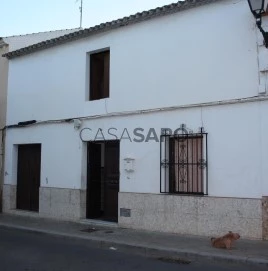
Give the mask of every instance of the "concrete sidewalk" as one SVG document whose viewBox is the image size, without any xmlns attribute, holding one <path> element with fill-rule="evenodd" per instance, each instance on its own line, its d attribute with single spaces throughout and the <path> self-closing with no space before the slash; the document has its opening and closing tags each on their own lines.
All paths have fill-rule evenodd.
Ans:
<svg viewBox="0 0 268 271">
<path fill-rule="evenodd" d="M 152 257 L 161 257 L 178 259 L 182 259 L 188 261 L 197 261 L 202 260 L 231 262 L 245 264 L 257 264 L 268 265 L 268 241 L 263 241 L 243 240 L 243 237 L 235 243 L 235 248 L 229 251 L 222 249 L 216 249 L 210 246 L 210 238 L 153 232 L 144 231 L 120 228 L 115 225 L 107 223 L 96 223 L 85 221 L 80 221 L 79 223 L 67 222 L 36 217 L 29 217 L 27 212 L 17 212 L 21 214 L 0 214 L 0 227 L 11 228 L 66 237 L 86 239 L 98 248 L 110 249 Z"/>
</svg>

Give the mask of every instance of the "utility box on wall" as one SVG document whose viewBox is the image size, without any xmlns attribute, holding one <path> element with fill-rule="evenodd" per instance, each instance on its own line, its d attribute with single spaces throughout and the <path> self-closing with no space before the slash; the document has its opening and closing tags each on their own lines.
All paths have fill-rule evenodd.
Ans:
<svg viewBox="0 0 268 271">
<path fill-rule="evenodd" d="M 124 157 L 124 170 L 129 173 L 134 172 L 134 163 L 135 159 L 130 157 L 126 157 L 125 159 Z"/>
</svg>

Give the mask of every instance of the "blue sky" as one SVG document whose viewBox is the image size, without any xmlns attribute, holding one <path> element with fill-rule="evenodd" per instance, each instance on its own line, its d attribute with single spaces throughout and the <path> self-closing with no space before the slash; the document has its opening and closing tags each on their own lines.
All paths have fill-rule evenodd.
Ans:
<svg viewBox="0 0 268 271">
<path fill-rule="evenodd" d="M 0 21 L 0 37 L 47 31 L 62 29 L 74 28 L 79 27 L 80 21 L 80 11 L 79 13 L 80 0 L 38 0 L 0 0 L 1 2 L 0 6 L 1 10 Z M 177 2 L 177 0 L 83 0 L 83 22 L 82 27 L 84 28 L 119 18 L 145 10 L 172 3 Z"/>
</svg>

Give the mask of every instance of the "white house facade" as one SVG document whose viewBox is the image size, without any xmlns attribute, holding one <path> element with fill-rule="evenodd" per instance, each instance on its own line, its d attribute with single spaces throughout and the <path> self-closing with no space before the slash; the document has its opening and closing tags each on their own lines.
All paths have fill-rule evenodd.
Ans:
<svg viewBox="0 0 268 271">
<path fill-rule="evenodd" d="M 244 238 L 268 239 L 268 138 L 268 107 L 267 84 L 268 54 L 246 1 L 220 0 L 193 1 L 189 0 L 131 16 L 84 30 L 6 54 L 9 59 L 9 70 L 5 168 L 3 208 L 6 213 L 16 209 L 34 211 L 44 217 L 52 217 L 67 220 L 92 219 L 114 221 L 120 226 L 141 229 L 208 236 L 225 233 L 230 230 L 239 232 Z"/>
<path fill-rule="evenodd" d="M 24 35 L 20 35 L 4 37 L 0 37 L 0 198 L 2 203 L 2 190 L 4 175 L 4 168 L 3 164 L 4 158 L 5 133 L 6 119 L 7 97 L 8 74 L 9 64 L 8 58 L 2 57 L 3 54 L 29 46 L 36 43 L 44 41 L 61 36 L 65 34 L 71 33 L 80 30 L 80 28 L 75 29 L 68 29 L 51 31 L 35 33 L 28 34 Z"/>
</svg>

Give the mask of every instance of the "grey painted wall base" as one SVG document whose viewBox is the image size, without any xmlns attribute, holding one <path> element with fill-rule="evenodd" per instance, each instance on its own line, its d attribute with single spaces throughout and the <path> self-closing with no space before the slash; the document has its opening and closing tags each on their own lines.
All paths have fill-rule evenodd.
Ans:
<svg viewBox="0 0 268 271">
<path fill-rule="evenodd" d="M 15 185 L 5 185 L 7 184 L 3 185 L 3 189 L 2 204 L 3 212 L 8 212 L 6 211 L 12 210 L 16 208 L 16 192 L 17 186 Z"/>
<path fill-rule="evenodd" d="M 154 194 L 128 193 L 119 192 L 119 226 L 137 229 L 141 229 L 174 233 L 207 236 L 215 236 L 223 234 L 231 230 L 235 232 L 239 232 L 243 238 L 256 239 L 264 239 L 268 240 L 268 197 L 264 197 L 260 199 L 223 198 L 213 197 L 189 196 Z M 51 188 L 41 187 L 39 190 L 39 216 L 59 219 L 64 220 L 78 220 L 86 217 L 86 190 L 71 189 Z M 16 208 L 16 185 L 3 185 L 3 212 L 13 212 Z"/>
<path fill-rule="evenodd" d="M 86 190 L 70 189 L 52 188 L 40 187 L 39 192 L 39 211 L 38 216 L 42 217 L 46 217 L 55 218 L 63 220 L 77 220 L 86 217 Z M 3 212 L 9 212 L 13 213 L 16 208 L 16 185 L 3 185 Z M 25 214 L 27 215 L 27 211 Z"/>
<path fill-rule="evenodd" d="M 137 229 L 141 229 L 166 232 L 172 233 L 187 234 L 205 236 L 215 236 L 223 234 L 229 231 L 239 232 L 243 238 L 252 239 L 262 239 L 262 199 L 223 198 L 195 196 L 168 195 L 160 194 L 121 193 L 119 195 L 119 210 L 122 208 L 130 209 L 131 217 L 119 216 L 119 226 Z"/>
<path fill-rule="evenodd" d="M 264 240 L 268 240 L 268 196 L 262 198 L 262 209 L 263 225 L 263 238 Z"/>
<path fill-rule="evenodd" d="M 75 189 L 71 189 L 51 188 L 41 187 L 39 191 L 40 196 L 39 201 L 39 213 L 44 216 L 53 218 L 71 220 L 77 220 L 85 217 L 86 213 L 86 191 L 82 190 Z"/>
</svg>

